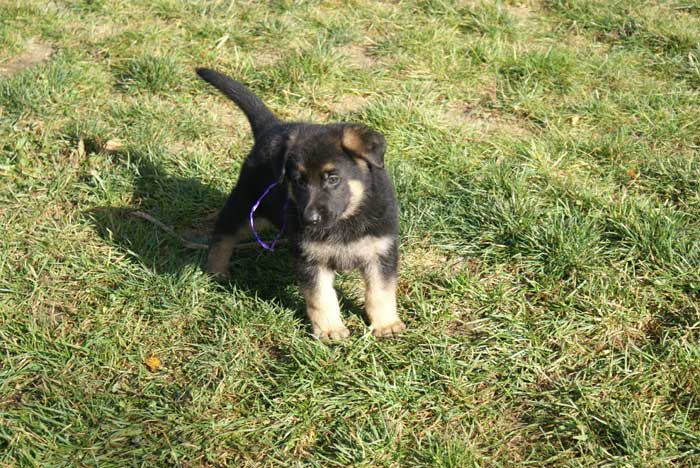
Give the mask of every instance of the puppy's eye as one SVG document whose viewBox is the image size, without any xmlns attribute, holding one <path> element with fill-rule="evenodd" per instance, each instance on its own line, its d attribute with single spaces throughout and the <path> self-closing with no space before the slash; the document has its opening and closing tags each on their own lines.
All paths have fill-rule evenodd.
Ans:
<svg viewBox="0 0 700 468">
<path fill-rule="evenodd" d="M 338 185 L 340 181 L 340 177 L 339 176 L 334 174 L 331 174 L 327 176 L 326 181 L 329 186 L 334 186 Z"/>
</svg>

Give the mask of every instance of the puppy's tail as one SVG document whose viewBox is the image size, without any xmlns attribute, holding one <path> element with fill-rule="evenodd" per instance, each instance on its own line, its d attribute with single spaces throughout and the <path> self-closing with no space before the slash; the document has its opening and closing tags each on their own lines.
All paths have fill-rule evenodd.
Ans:
<svg viewBox="0 0 700 468">
<path fill-rule="evenodd" d="M 257 140 L 262 133 L 270 127 L 280 122 L 258 97 L 249 89 L 241 83 L 225 75 L 210 69 L 202 68 L 197 68 L 196 71 L 200 78 L 214 86 L 226 96 L 237 104 L 237 105 L 245 114 L 250 124 L 255 139 Z"/>
</svg>

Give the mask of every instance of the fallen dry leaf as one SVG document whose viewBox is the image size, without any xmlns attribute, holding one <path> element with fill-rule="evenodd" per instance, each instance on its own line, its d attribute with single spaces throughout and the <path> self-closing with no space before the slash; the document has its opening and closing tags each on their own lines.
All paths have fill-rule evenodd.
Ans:
<svg viewBox="0 0 700 468">
<path fill-rule="evenodd" d="M 146 365 L 149 370 L 149 371 L 154 372 L 159 369 L 162 365 L 162 364 L 161 360 L 157 357 L 153 356 L 150 356 L 144 360 L 145 365 Z"/>
<path fill-rule="evenodd" d="M 109 153 L 116 152 L 122 149 L 123 149 L 124 145 L 122 141 L 118 139 L 111 139 L 106 142 L 103 147 L 103 150 Z"/>
</svg>

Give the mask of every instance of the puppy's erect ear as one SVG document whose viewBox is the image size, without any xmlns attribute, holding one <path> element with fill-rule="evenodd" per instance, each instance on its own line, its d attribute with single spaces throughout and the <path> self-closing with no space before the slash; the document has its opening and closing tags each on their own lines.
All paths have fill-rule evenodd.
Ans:
<svg viewBox="0 0 700 468">
<path fill-rule="evenodd" d="M 383 135 L 360 124 L 348 124 L 343 126 L 342 144 L 343 148 L 354 156 L 360 158 L 376 168 L 384 168 L 384 156 L 386 149 L 386 141 Z"/>
</svg>

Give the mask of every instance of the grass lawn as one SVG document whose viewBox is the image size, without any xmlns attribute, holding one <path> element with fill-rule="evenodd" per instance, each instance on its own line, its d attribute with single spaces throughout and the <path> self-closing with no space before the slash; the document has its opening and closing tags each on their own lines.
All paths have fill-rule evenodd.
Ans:
<svg viewBox="0 0 700 468">
<path fill-rule="evenodd" d="M 354 1 L 208 1 L 6 0 L 0 3 L 0 467 L 243 467 L 700 466 L 700 4 L 690 0 Z M 362 318 L 362 285 L 358 274 L 339 275 L 337 285 L 352 337 L 331 346 L 311 339 L 287 250 L 246 252 L 231 260 L 232 285 L 220 286 L 202 272 L 204 256 L 149 222 L 128 215 L 136 209 L 152 214 L 187 238 L 203 242 L 253 139 L 241 111 L 194 75 L 196 65 L 217 68 L 250 85 L 280 117 L 292 120 L 361 121 L 384 133 L 388 141 L 387 163 L 401 204 L 400 313 L 410 329 L 398 339 L 376 340 Z"/>
</svg>

